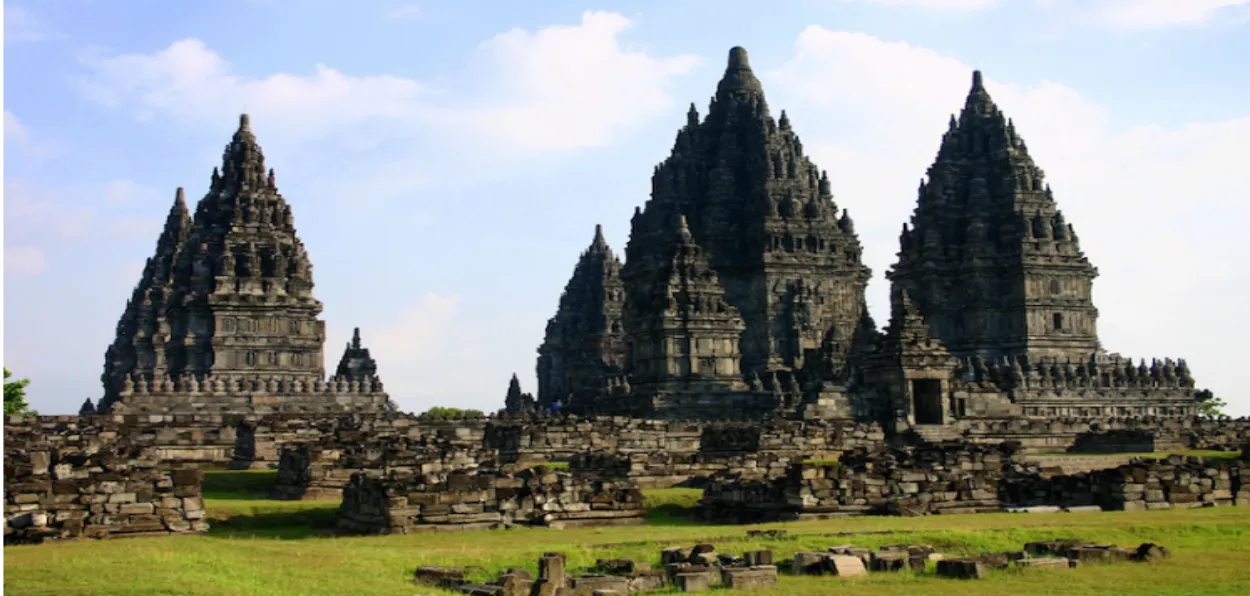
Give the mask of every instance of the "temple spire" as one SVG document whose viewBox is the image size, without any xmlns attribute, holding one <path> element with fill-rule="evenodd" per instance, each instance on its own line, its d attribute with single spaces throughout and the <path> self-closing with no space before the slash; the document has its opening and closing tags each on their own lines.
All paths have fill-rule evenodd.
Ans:
<svg viewBox="0 0 1250 596">
<path fill-rule="evenodd" d="M 747 52 L 743 47 L 734 47 L 729 51 L 728 62 L 725 72 L 718 86 L 717 95 L 718 100 L 724 100 L 732 97 L 738 99 L 750 98 L 763 100 L 763 90 L 762 85 L 751 69 Z"/>
</svg>

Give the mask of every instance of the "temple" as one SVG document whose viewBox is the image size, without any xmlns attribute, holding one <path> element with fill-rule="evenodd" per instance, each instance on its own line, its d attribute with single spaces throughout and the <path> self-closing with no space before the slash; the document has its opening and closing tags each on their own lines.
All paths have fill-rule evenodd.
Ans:
<svg viewBox="0 0 1250 596">
<path fill-rule="evenodd" d="M 358 330 L 335 376 L 327 384 L 324 366 L 325 323 L 318 319 L 323 304 L 313 296 L 313 266 L 295 228 L 292 209 L 278 191 L 274 171 L 267 168 L 247 115 L 243 115 L 231 141 L 225 148 L 221 167 L 213 170 L 209 192 L 197 203 L 194 218 L 189 214 L 183 190 L 179 188 L 156 247 L 118 323 L 115 341 L 107 348 L 103 376 L 104 394 L 96 409 L 105 412 L 296 411 L 346 411 L 387 409 L 391 407 L 367 350 L 360 347 Z"/>
<path fill-rule="evenodd" d="M 579 413 L 701 419 L 774 417 L 876 420 L 894 432 L 915 429 L 938 436 L 977 420 L 1066 417 L 1193 416 L 1207 392 L 1197 392 L 1184 360 L 1136 362 L 1105 351 L 1098 340 L 1091 286 L 1097 275 L 1014 125 L 992 101 L 977 71 L 961 114 L 952 117 L 936 158 L 920 188 L 916 210 L 901 234 L 898 261 L 886 275 L 892 286 L 890 325 L 879 331 L 866 308 L 864 294 L 870 275 L 850 215 L 835 204 L 827 175 L 808 159 L 785 111 L 774 119 L 744 49 L 734 48 L 705 118 L 692 105 L 669 157 L 654 169 L 650 199 L 634 213 L 623 266 L 596 229 L 595 241 L 580 259 L 539 350 L 537 401 L 530 406 L 513 397 L 507 409 L 560 407 Z"/>
</svg>

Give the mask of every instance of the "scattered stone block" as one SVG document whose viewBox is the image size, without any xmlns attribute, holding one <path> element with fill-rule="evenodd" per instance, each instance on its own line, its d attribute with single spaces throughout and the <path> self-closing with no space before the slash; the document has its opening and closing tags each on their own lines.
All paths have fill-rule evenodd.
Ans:
<svg viewBox="0 0 1250 596">
<path fill-rule="evenodd" d="M 776 566 L 756 566 L 748 568 L 736 568 L 724 569 L 722 573 L 724 585 L 731 589 L 754 589 L 773 586 L 777 584 L 778 574 Z"/>
<path fill-rule="evenodd" d="M 800 552 L 795 554 L 792 564 L 791 571 L 796 574 L 817 575 L 822 574 L 824 562 L 826 558 L 826 554 L 815 552 Z"/>
<path fill-rule="evenodd" d="M 1068 559 L 1056 557 L 1046 557 L 1042 558 L 1030 558 L 1017 561 L 1018 566 L 1029 568 L 1048 569 L 1061 568 L 1065 569 L 1070 568 L 1070 563 Z"/>
<path fill-rule="evenodd" d="M 751 567 L 767 565 L 774 565 L 772 550 L 757 550 L 744 553 L 744 559 L 747 565 Z"/>
<path fill-rule="evenodd" d="M 416 568 L 414 575 L 414 583 L 424 585 L 448 588 L 454 588 L 467 583 L 465 579 L 465 569 L 456 567 L 424 566 Z"/>
<path fill-rule="evenodd" d="M 569 586 L 575 596 L 589 596 L 597 591 L 606 591 L 623 594 L 629 593 L 629 580 L 623 577 L 611 576 L 585 576 L 574 578 Z"/>
<path fill-rule="evenodd" d="M 864 575 L 868 573 L 861 557 L 845 555 L 832 555 L 827 557 L 826 561 L 827 567 L 832 575 L 843 577 L 852 577 Z"/>
<path fill-rule="evenodd" d="M 980 559 L 970 558 L 964 558 L 960 559 L 944 559 L 937 562 L 937 573 L 939 576 L 959 579 L 984 579 L 986 576 L 986 568 L 984 564 Z"/>
<path fill-rule="evenodd" d="M 908 568 L 908 553 L 904 551 L 879 551 L 872 554 L 870 565 L 870 569 L 875 572 L 890 572 L 901 571 Z"/>
<path fill-rule="evenodd" d="M 1138 547 L 1131 557 L 1133 561 L 1146 562 L 1151 562 L 1171 558 L 1171 553 L 1167 548 L 1151 543 L 1144 543 Z"/>
<path fill-rule="evenodd" d="M 683 592 L 697 592 L 711 590 L 711 583 L 706 573 L 698 572 L 684 572 L 676 574 L 676 584 L 679 590 Z"/>
</svg>

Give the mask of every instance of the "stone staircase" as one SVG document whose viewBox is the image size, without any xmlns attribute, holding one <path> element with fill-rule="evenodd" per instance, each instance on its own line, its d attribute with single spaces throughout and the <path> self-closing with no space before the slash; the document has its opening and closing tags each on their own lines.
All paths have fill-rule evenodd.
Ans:
<svg viewBox="0 0 1250 596">
<path fill-rule="evenodd" d="M 913 430 L 917 436 L 926 441 L 932 443 L 963 440 L 963 435 L 962 430 L 959 426 L 953 425 L 916 425 Z"/>
</svg>

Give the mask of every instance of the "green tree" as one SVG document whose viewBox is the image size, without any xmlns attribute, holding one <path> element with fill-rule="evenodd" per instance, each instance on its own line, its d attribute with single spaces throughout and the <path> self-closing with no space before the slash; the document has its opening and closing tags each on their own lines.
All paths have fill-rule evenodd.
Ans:
<svg viewBox="0 0 1250 596">
<path fill-rule="evenodd" d="M 29 379 L 21 379 L 13 381 L 8 381 L 13 374 L 5 367 L 3 371 L 4 377 L 4 412 L 6 416 L 16 415 L 25 416 L 33 416 L 37 415 L 37 411 L 31 410 L 25 398 L 25 389 L 30 383 Z"/>
<path fill-rule="evenodd" d="M 484 415 L 481 411 L 473 409 L 464 409 L 435 406 L 420 415 L 420 417 L 430 419 L 458 419 L 480 417 Z"/>
<path fill-rule="evenodd" d="M 1199 407 L 1199 412 L 1201 416 L 1212 418 L 1220 417 L 1224 415 L 1224 408 L 1228 405 L 1225 401 L 1215 395 L 1209 390 L 1203 390 L 1198 393 Z"/>
</svg>

